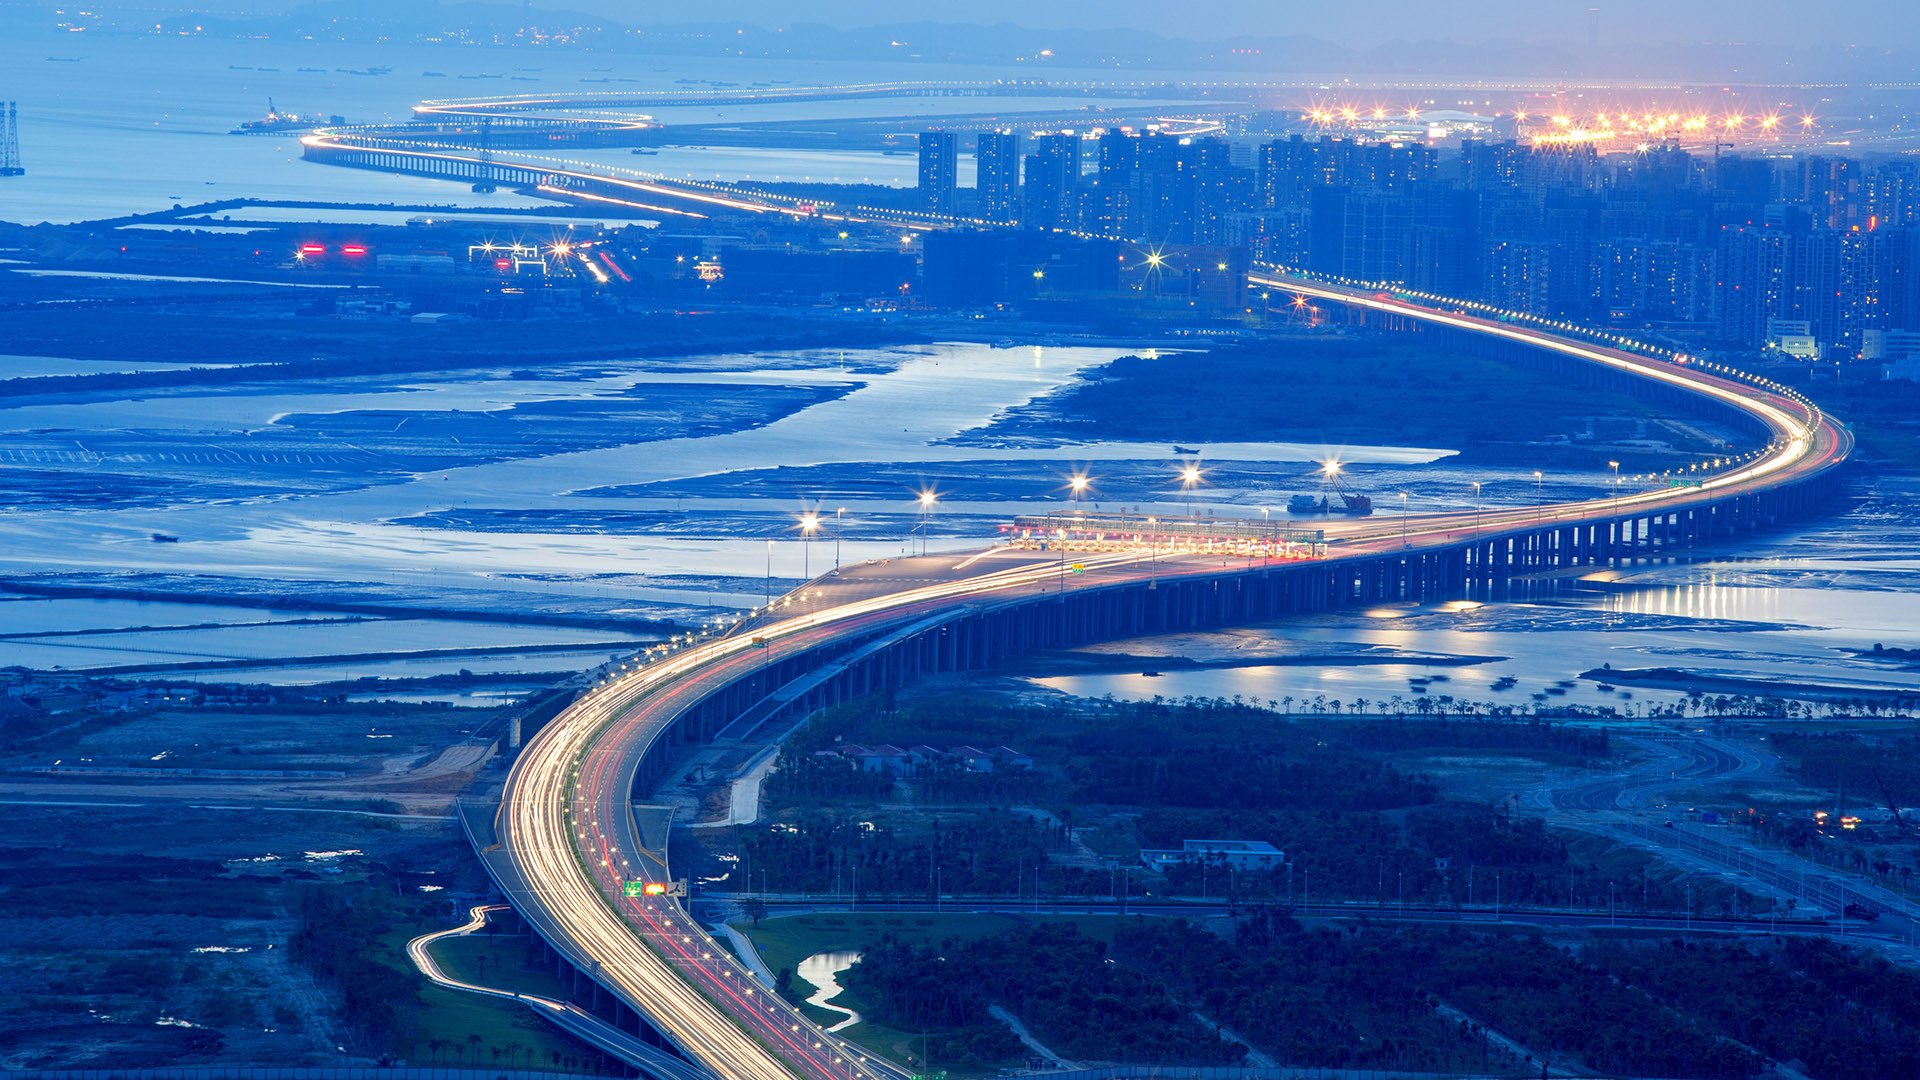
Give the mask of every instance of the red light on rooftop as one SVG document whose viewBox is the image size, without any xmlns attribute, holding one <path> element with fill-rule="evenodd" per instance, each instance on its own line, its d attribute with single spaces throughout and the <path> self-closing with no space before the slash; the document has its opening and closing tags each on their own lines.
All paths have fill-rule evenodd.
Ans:
<svg viewBox="0 0 1920 1080">
<path fill-rule="evenodd" d="M 504 259 L 497 259 L 495 262 L 496 269 L 503 271 L 509 270 L 511 266 L 510 260 Z"/>
<path fill-rule="evenodd" d="M 342 247 L 342 253 L 349 256 L 362 256 L 367 253 L 367 249 L 364 245 L 358 244 L 347 244 Z"/>
<path fill-rule="evenodd" d="M 310 256 L 324 254 L 326 250 L 325 245 L 314 243 L 302 244 L 299 249 L 302 254 Z"/>
</svg>

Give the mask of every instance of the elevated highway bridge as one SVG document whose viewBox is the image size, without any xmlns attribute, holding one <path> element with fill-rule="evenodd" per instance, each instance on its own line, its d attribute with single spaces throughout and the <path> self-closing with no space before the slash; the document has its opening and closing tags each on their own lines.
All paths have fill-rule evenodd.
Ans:
<svg viewBox="0 0 1920 1080">
<path fill-rule="evenodd" d="M 1514 574 L 1641 556 L 1769 524 L 1821 501 L 1852 446 L 1850 433 L 1801 395 L 1760 378 L 1570 327 L 1516 322 L 1504 314 L 1360 284 L 1336 284 L 1262 272 L 1252 283 L 1411 322 L 1723 410 L 1755 432 L 1756 449 L 1695 482 L 1542 506 L 1332 521 L 1311 542 L 1230 522 L 1212 529 L 1235 541 L 1212 546 L 1204 519 L 1187 519 L 1149 540 L 1071 554 L 1011 544 L 972 554 L 935 554 L 855 567 L 808 583 L 725 635 L 695 639 L 654 658 L 621 663 L 531 739 L 511 768 L 496 815 L 472 830 L 487 867 L 514 907 L 626 1021 L 716 1077 L 894 1080 L 901 1070 L 825 1032 L 752 980 L 672 899 L 631 886 L 670 877 L 633 816 L 633 801 L 660 779 L 674 747 L 711 738 L 731 725 L 793 715 L 930 673 L 985 668 L 1032 650 L 1127 636 L 1264 620 L 1351 604 L 1448 599 Z M 1114 531 L 1089 517 L 1088 534 Z"/>
</svg>

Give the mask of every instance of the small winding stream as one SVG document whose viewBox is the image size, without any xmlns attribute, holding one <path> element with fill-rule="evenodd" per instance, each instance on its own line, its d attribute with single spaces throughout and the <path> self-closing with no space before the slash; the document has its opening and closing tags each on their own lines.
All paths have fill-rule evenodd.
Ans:
<svg viewBox="0 0 1920 1080">
<path fill-rule="evenodd" d="M 826 1029 L 830 1034 L 861 1022 L 862 1018 L 859 1012 L 829 1003 L 844 990 L 837 977 L 860 959 L 861 953 L 851 950 L 840 950 L 813 954 L 802 961 L 796 971 L 798 977 L 815 987 L 815 992 L 806 999 L 806 1003 L 834 1013 L 842 1014 L 843 1018 Z"/>
</svg>

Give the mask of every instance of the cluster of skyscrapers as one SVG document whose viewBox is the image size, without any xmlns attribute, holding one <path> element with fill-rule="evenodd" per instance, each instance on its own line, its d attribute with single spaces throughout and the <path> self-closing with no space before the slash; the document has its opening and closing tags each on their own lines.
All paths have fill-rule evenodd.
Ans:
<svg viewBox="0 0 1920 1080">
<path fill-rule="evenodd" d="M 986 132 L 975 136 L 976 187 L 959 188 L 959 138 L 945 131 L 921 138 L 921 189 L 926 209 L 995 225 L 1122 239 L 1154 249 L 1198 245 L 1243 251 L 1253 259 L 1351 278 L 1387 282 L 1537 314 L 1629 325 L 1669 325 L 1730 346 L 1783 348 L 1807 357 L 1881 359 L 1889 349 L 1912 347 L 1920 327 L 1920 161 L 1770 153 L 1699 153 L 1666 143 L 1606 154 L 1596 148 L 1468 139 L 1453 147 L 1299 135 L 1266 143 L 1116 130 L 1093 135 Z"/>
</svg>

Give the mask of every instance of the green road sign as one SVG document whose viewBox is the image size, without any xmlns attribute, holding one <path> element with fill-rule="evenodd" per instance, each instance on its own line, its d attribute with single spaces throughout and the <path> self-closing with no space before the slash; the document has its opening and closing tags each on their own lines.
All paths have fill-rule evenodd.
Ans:
<svg viewBox="0 0 1920 1080">
<path fill-rule="evenodd" d="M 623 897 L 636 898 L 645 896 L 645 881 L 628 881 L 623 884 Z"/>
</svg>

